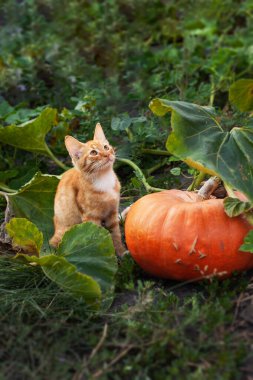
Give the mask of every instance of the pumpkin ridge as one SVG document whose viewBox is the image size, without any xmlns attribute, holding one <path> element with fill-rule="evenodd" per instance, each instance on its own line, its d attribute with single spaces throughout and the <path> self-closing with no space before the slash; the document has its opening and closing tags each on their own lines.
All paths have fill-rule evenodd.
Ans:
<svg viewBox="0 0 253 380">
<path fill-rule="evenodd" d="M 161 234 L 163 235 L 163 232 L 166 232 L 167 224 L 167 222 L 173 223 L 171 214 L 174 209 L 172 206 L 165 215 L 165 218 L 164 218 L 161 230 Z M 162 257 L 163 265 L 164 266 L 166 266 L 166 259 L 167 251 L 166 254 L 163 250 L 162 244 L 163 242 L 161 239 L 159 242 L 159 256 Z M 173 242 L 172 240 L 172 244 L 173 246 Z M 175 246 L 174 248 L 176 249 Z M 173 237 L 172 238 L 173 240 Z"/>
</svg>

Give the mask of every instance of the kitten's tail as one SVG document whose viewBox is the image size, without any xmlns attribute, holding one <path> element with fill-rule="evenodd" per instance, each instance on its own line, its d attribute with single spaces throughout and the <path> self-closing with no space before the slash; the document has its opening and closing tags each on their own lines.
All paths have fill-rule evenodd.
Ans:
<svg viewBox="0 0 253 380">
<path fill-rule="evenodd" d="M 129 211 L 131 207 L 131 205 L 126 208 L 120 213 L 119 214 L 119 218 L 120 222 L 124 222 Z"/>
</svg>

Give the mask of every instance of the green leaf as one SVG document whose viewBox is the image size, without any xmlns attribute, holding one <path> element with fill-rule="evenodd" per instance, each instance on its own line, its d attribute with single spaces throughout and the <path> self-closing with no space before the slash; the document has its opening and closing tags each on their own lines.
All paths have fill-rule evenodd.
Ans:
<svg viewBox="0 0 253 380">
<path fill-rule="evenodd" d="M 176 167 L 174 168 L 173 168 L 170 170 L 171 174 L 175 176 L 179 176 L 181 173 L 181 168 L 180 167 Z"/>
<path fill-rule="evenodd" d="M 131 117 L 131 121 L 133 124 L 138 123 L 143 123 L 147 121 L 147 118 L 144 116 L 141 116 L 132 118 Z"/>
<path fill-rule="evenodd" d="M 9 169 L 11 170 L 0 171 L 0 182 L 5 183 L 5 181 L 10 180 L 8 179 L 15 178 L 17 176 L 18 172 L 18 170 L 16 169 Z"/>
<path fill-rule="evenodd" d="M 251 230 L 246 236 L 244 239 L 244 243 L 241 245 L 240 250 L 241 251 L 253 253 L 253 230 Z"/>
<path fill-rule="evenodd" d="M 45 141 L 45 137 L 48 131 L 54 126 L 56 122 L 57 110 L 50 108 L 45 108 L 38 117 L 32 120 L 26 122 L 19 125 L 10 125 L 6 127 L 0 127 L 0 142 L 11 145 L 20 149 L 26 150 L 31 152 L 35 152 L 48 155 L 48 148 Z"/>
<path fill-rule="evenodd" d="M 240 111 L 244 112 L 253 110 L 253 79 L 241 79 L 232 84 L 229 90 L 229 101 L 237 107 Z"/>
<path fill-rule="evenodd" d="M 11 113 L 16 109 L 10 105 L 7 101 L 3 100 L 2 102 L 1 100 L 0 107 L 0 119 L 4 119 Z"/>
<path fill-rule="evenodd" d="M 180 158 L 174 156 L 170 156 L 168 159 L 169 162 L 176 162 L 181 161 Z"/>
<path fill-rule="evenodd" d="M 109 292 L 113 289 L 114 277 L 117 270 L 117 262 L 114 248 L 111 236 L 107 230 L 92 223 L 86 222 L 75 226 L 65 233 L 56 253 L 66 258 L 71 264 L 75 265 L 79 272 L 87 274 L 96 280 L 100 285 L 102 292 Z"/>
<path fill-rule="evenodd" d="M 30 253 L 36 253 L 38 256 L 43 243 L 43 235 L 41 231 L 30 221 L 24 218 L 12 218 L 10 222 L 6 224 L 6 229 L 9 235 L 12 239 L 12 244 L 13 242 L 14 247 L 18 247 Z"/>
<path fill-rule="evenodd" d="M 252 206 L 251 206 L 250 202 L 248 202 L 242 201 L 237 198 L 228 197 L 224 199 L 224 207 L 226 214 L 230 217 L 235 217 L 240 215 L 250 210 Z"/>
<path fill-rule="evenodd" d="M 111 121 L 111 126 L 112 130 L 116 131 L 119 130 L 120 130 L 120 126 L 121 120 L 119 117 L 113 117 Z"/>
<path fill-rule="evenodd" d="M 143 188 L 142 187 L 142 183 L 138 178 L 134 177 L 132 177 L 131 180 L 131 182 L 134 187 L 134 188 L 139 189 Z"/>
<path fill-rule="evenodd" d="M 112 118 L 111 125 L 112 130 L 117 131 L 123 131 L 130 127 L 131 123 L 132 123 L 132 119 L 127 115 L 126 114 L 123 118 L 115 117 Z"/>
<path fill-rule="evenodd" d="M 18 175 L 13 179 L 11 179 L 8 183 L 9 186 L 13 189 L 17 190 L 31 180 L 39 170 L 39 169 L 35 163 L 32 164 L 28 162 L 25 162 L 19 169 Z"/>
<path fill-rule="evenodd" d="M 11 210 L 15 217 L 26 218 L 35 224 L 43 233 L 45 240 L 45 244 L 50 239 L 53 233 L 53 217 L 54 213 L 53 208 L 55 192 L 59 181 L 58 176 L 48 175 L 44 175 L 39 172 L 30 181 L 14 193 L 3 193 L 8 199 Z"/>
<path fill-rule="evenodd" d="M 18 109 L 13 112 L 5 118 L 5 123 L 12 124 L 22 123 L 26 122 L 32 118 L 36 117 L 38 116 L 40 112 L 39 113 L 38 109 L 32 109 L 20 108 L 22 109 Z"/>
<path fill-rule="evenodd" d="M 111 121 L 111 126 L 112 130 L 117 131 L 123 131 L 128 129 L 131 125 L 132 124 L 144 123 L 147 119 L 145 116 L 136 117 L 132 118 L 125 114 L 125 115 L 120 118 L 121 117 L 113 117 Z"/>
<path fill-rule="evenodd" d="M 219 176 L 233 188 L 235 188 L 243 192 L 252 203 L 253 201 L 253 126 L 241 127 L 235 127 L 229 132 L 223 130 L 216 117 L 214 109 L 184 102 L 156 99 L 150 103 L 151 110 L 157 114 L 172 112 L 171 122 L 172 126 L 172 132 L 169 136 L 167 142 L 167 149 L 174 155 L 179 157 L 191 166 L 209 174 Z"/>
<path fill-rule="evenodd" d="M 75 110 L 82 112 L 86 112 L 90 110 L 95 107 L 96 103 L 96 99 L 91 96 L 87 96 L 89 95 L 85 96 L 84 97 L 82 100 L 78 100 L 78 102 L 76 106 L 75 105 Z"/>
<path fill-rule="evenodd" d="M 28 262 L 29 263 L 36 263 L 41 266 L 45 274 L 54 282 L 65 291 L 73 295 L 74 297 L 81 298 L 88 304 L 93 307 L 97 309 L 99 307 L 101 298 L 101 291 L 99 286 L 97 282 L 89 276 L 82 273 L 79 273 L 76 267 L 67 261 L 64 257 L 53 254 L 42 256 L 44 257 L 31 256 L 24 254 L 19 254 L 14 258 L 16 259 Z"/>
</svg>

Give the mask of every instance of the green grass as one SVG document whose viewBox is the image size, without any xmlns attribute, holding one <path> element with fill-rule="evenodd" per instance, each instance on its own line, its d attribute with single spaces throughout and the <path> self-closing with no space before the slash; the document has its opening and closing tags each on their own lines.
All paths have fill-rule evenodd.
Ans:
<svg viewBox="0 0 253 380">
<path fill-rule="evenodd" d="M 247 356 L 250 342 L 246 338 L 242 340 L 236 327 L 235 302 L 238 296 L 247 287 L 248 277 L 243 275 L 221 282 L 215 280 L 211 283 L 187 284 L 155 280 L 146 276 L 135 265 L 129 257 L 124 258 L 117 276 L 116 297 L 115 302 L 109 310 L 93 314 L 86 309 L 85 305 L 62 292 L 53 284 L 47 280 L 38 268 L 17 263 L 6 257 L 0 259 L 0 318 L 1 322 L 0 339 L 0 379 L 22 379 L 117 379 L 151 380 L 173 379 L 242 379 L 241 368 Z"/>
</svg>

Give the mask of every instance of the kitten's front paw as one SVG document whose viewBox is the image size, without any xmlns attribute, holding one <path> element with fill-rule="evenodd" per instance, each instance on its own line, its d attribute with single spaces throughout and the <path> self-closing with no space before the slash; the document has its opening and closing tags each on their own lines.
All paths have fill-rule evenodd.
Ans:
<svg viewBox="0 0 253 380">
<path fill-rule="evenodd" d="M 61 239 L 58 238 L 54 236 L 49 240 L 50 247 L 51 245 L 53 248 L 57 248 L 61 240 Z"/>
</svg>

